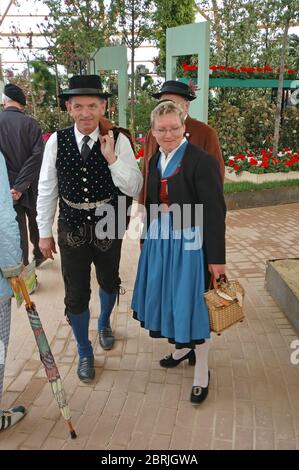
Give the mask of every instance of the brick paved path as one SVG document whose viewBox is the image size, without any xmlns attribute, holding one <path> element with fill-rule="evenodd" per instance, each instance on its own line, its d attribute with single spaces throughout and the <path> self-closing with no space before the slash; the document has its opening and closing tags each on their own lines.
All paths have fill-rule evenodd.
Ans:
<svg viewBox="0 0 299 470">
<path fill-rule="evenodd" d="M 298 337 L 285 317 L 264 288 L 265 261 L 270 258 L 299 257 L 299 203 L 281 206 L 235 211 L 228 213 L 227 248 L 228 275 L 239 278 L 247 292 L 245 305 L 247 318 L 245 322 L 232 328 L 219 337 L 213 337 L 210 359 L 211 380 L 209 398 L 196 409 L 188 402 L 192 383 L 193 368 L 183 363 L 174 369 L 164 370 L 159 367 L 159 358 L 172 350 L 166 340 L 152 340 L 130 316 L 130 303 L 139 250 L 137 241 L 125 241 L 121 267 L 122 282 L 127 289 L 112 317 L 117 339 L 115 348 L 105 354 L 98 345 L 96 328 L 98 303 L 95 286 L 91 303 L 91 336 L 95 347 L 96 379 L 92 386 L 79 383 L 76 373 L 77 361 L 75 344 L 68 326 L 63 317 L 63 293 L 58 256 L 54 262 L 47 261 L 39 270 L 40 287 L 34 298 L 59 368 L 68 395 L 78 439 L 73 441 L 69 439 L 65 424 L 54 402 L 39 360 L 35 342 L 24 311 L 13 308 L 12 332 L 7 363 L 3 404 L 8 407 L 18 402 L 28 407 L 28 414 L 18 425 L 0 434 L 0 449 L 295 449 L 299 450 L 299 366 L 290 364 L 290 342 Z"/>
</svg>

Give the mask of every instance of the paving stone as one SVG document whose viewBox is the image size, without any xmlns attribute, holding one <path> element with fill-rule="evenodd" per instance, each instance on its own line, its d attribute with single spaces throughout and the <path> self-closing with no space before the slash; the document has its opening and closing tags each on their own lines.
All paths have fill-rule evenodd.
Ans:
<svg viewBox="0 0 299 470">
<path fill-rule="evenodd" d="M 24 419 L 0 436 L 0 449 L 65 449 L 124 450 L 151 449 L 155 450 L 180 449 L 268 449 L 299 450 L 299 368 L 290 363 L 291 342 L 298 337 L 284 315 L 264 287 L 266 260 L 282 257 L 299 257 L 299 204 L 287 205 L 228 212 L 227 220 L 227 244 L 228 276 L 239 279 L 246 291 L 245 304 L 245 321 L 227 330 L 220 336 L 212 335 L 209 362 L 211 377 L 208 399 L 198 407 L 191 406 L 190 399 L 194 368 L 184 363 L 173 369 L 161 369 L 159 360 L 174 349 L 165 339 L 152 339 L 131 316 L 130 305 L 139 252 L 138 241 L 124 240 L 120 273 L 127 291 L 113 312 L 112 325 L 117 339 L 113 350 L 104 352 L 98 342 L 97 330 L 98 304 L 97 283 L 93 272 L 92 285 L 90 338 L 93 343 L 95 355 L 96 380 L 89 384 L 81 383 L 77 376 L 77 348 L 71 329 L 64 318 L 63 287 L 58 254 L 53 262 L 47 262 L 39 272 L 41 288 L 34 296 L 62 378 L 71 409 L 73 423 L 78 435 L 78 440 L 70 441 L 66 424 L 52 395 L 26 315 L 20 315 L 13 303 L 12 328 L 5 373 L 3 408 L 23 403 L 29 410 Z"/>
</svg>

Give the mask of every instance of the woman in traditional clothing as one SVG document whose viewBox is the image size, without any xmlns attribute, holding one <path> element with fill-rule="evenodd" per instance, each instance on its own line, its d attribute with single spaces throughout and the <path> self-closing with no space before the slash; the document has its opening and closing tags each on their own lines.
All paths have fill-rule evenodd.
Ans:
<svg viewBox="0 0 299 470">
<path fill-rule="evenodd" d="M 151 113 L 151 129 L 160 147 L 158 153 L 150 160 L 149 175 L 146 203 L 147 230 L 139 262 L 132 302 L 134 316 L 149 332 L 152 337 L 165 337 L 170 342 L 175 344 L 175 352 L 160 360 L 161 367 L 174 367 L 187 358 L 190 365 L 195 365 L 193 386 L 190 399 L 192 404 L 199 404 L 207 397 L 209 385 L 208 356 L 210 332 L 208 312 L 204 297 L 204 292 L 210 280 L 210 273 L 216 280 L 225 274 L 225 206 L 221 176 L 218 162 L 199 147 L 189 143 L 184 136 L 185 127 L 183 111 L 172 101 L 163 101 Z"/>
</svg>

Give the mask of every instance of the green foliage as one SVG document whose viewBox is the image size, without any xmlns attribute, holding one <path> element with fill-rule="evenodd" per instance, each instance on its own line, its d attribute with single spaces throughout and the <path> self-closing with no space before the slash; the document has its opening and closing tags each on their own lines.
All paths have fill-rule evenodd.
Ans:
<svg viewBox="0 0 299 470">
<path fill-rule="evenodd" d="M 54 63 L 64 65 L 67 67 L 70 73 L 80 73 L 87 66 L 91 54 L 109 41 L 109 32 L 106 26 L 105 4 L 104 0 L 43 0 L 49 9 L 49 14 L 40 26 L 41 31 L 46 32 L 53 30 L 49 44 L 49 52 L 50 58 Z"/>
<path fill-rule="evenodd" d="M 299 151 L 299 107 L 287 108 L 284 114 L 282 126 L 281 131 L 281 143 L 282 147 L 290 147 L 295 151 Z"/>
<path fill-rule="evenodd" d="M 156 9 L 154 15 L 154 38 L 158 48 L 159 48 L 159 58 L 156 58 L 157 71 L 159 75 L 165 75 L 166 59 L 166 29 L 172 27 L 193 23 L 195 20 L 195 11 L 196 6 L 194 0 L 155 0 Z"/>
<path fill-rule="evenodd" d="M 151 38 L 152 32 L 152 26 L 151 22 L 152 16 L 152 8 L 153 0 L 111 0 L 108 14 L 109 18 L 109 26 L 113 28 L 114 26 L 121 35 L 121 42 L 126 44 L 130 49 L 138 47 L 147 39 Z"/>
<path fill-rule="evenodd" d="M 243 181 L 245 182 L 224 182 L 224 193 L 232 193 L 248 191 L 254 191 L 261 190 L 278 188 L 283 187 L 288 187 L 299 186 L 299 180 L 293 179 L 292 180 L 278 181 L 267 182 L 261 183 L 254 183 Z"/>
<path fill-rule="evenodd" d="M 246 102 L 246 109 L 242 114 L 244 118 L 244 122 L 245 134 L 249 149 L 259 149 L 264 146 L 271 146 L 274 130 L 274 121 L 273 117 L 275 112 L 275 105 L 270 103 L 267 98 L 261 96 Z M 242 147 L 239 151 L 243 151 Z"/>
<path fill-rule="evenodd" d="M 42 105 L 54 105 L 56 102 L 56 83 L 55 76 L 51 73 L 47 64 L 43 59 L 38 59 L 31 61 L 29 65 L 33 68 L 34 71 L 31 75 L 32 87 L 35 93 L 39 93 L 42 92 L 43 98 Z"/>
<path fill-rule="evenodd" d="M 209 124 L 217 130 L 224 157 L 226 158 L 231 155 L 239 153 L 241 149 L 247 148 L 247 142 L 245 136 L 245 126 L 244 119 L 238 107 L 232 105 L 226 101 L 222 101 L 219 105 L 214 107 L 214 112 L 209 118 Z"/>
<path fill-rule="evenodd" d="M 138 95 L 136 104 L 135 105 L 135 121 L 136 125 L 135 130 L 136 135 L 145 135 L 150 127 L 150 113 L 157 103 L 157 101 L 150 97 L 147 91 L 141 91 Z"/>
<path fill-rule="evenodd" d="M 47 107 L 39 107 L 37 110 L 37 114 L 35 117 L 39 123 L 42 129 L 43 133 L 50 132 L 54 132 L 60 129 L 67 127 L 72 124 L 72 120 L 66 111 L 62 111 L 57 107 L 45 108 Z"/>
</svg>

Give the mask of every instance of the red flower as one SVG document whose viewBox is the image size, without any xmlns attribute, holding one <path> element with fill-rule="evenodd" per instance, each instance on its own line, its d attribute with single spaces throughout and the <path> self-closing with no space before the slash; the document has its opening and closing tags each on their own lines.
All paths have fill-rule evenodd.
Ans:
<svg viewBox="0 0 299 470">
<path fill-rule="evenodd" d="M 236 172 L 240 170 L 240 166 L 236 165 L 234 165 L 234 169 Z"/>
<path fill-rule="evenodd" d="M 144 147 L 142 147 L 137 153 L 135 157 L 136 159 L 143 158 L 144 156 Z"/>
<path fill-rule="evenodd" d="M 256 166 L 258 163 L 258 161 L 256 159 L 252 158 L 249 160 L 249 164 L 252 166 Z"/>
<path fill-rule="evenodd" d="M 50 137 L 52 133 L 51 132 L 47 132 L 42 134 L 42 138 L 43 142 L 47 142 L 47 141 Z"/>
</svg>

